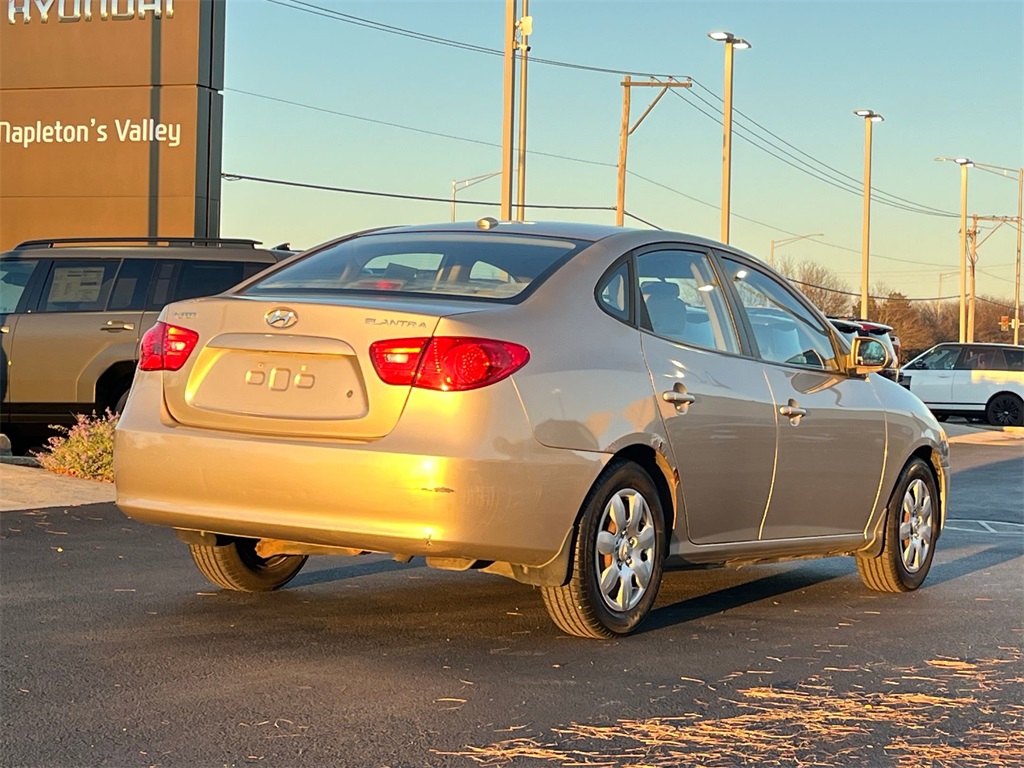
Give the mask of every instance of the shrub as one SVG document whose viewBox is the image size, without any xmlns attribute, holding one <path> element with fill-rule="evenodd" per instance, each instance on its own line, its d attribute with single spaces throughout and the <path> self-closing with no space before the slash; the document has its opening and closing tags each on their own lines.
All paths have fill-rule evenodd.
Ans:
<svg viewBox="0 0 1024 768">
<path fill-rule="evenodd" d="M 113 448 L 114 430 L 119 416 L 108 409 L 104 416 L 88 416 L 81 414 L 76 415 L 76 424 L 70 428 L 54 425 L 50 426 L 63 434 L 50 437 L 46 449 L 35 454 L 43 468 L 56 473 L 106 482 L 113 482 Z"/>
</svg>

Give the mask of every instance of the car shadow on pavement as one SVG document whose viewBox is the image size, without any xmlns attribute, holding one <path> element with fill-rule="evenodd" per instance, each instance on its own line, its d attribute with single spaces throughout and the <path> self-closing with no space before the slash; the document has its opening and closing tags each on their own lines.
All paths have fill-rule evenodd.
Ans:
<svg viewBox="0 0 1024 768">
<path fill-rule="evenodd" d="M 356 555 L 347 558 L 348 564 L 340 566 L 300 572 L 289 585 L 293 587 L 300 587 L 337 582 L 353 578 L 392 572 L 404 569 L 425 567 L 425 563 L 421 559 L 406 563 L 401 563 L 391 559 L 382 559 L 379 555 L 371 560 L 362 560 L 365 556 Z"/>
<path fill-rule="evenodd" d="M 780 573 L 776 573 L 658 608 L 654 609 L 637 633 L 642 633 L 686 622 L 724 612 L 746 605 L 848 576 L 849 573 L 832 572 L 810 564 Z"/>
<path fill-rule="evenodd" d="M 1007 536 L 1000 543 L 947 561 L 941 561 L 934 563 L 921 589 L 928 589 L 965 576 L 1013 561 L 1024 556 L 1024 541 L 1019 537 Z"/>
</svg>

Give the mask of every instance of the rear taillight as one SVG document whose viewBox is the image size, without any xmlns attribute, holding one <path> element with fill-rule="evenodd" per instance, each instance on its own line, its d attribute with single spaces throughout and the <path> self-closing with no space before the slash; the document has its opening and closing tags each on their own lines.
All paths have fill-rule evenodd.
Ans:
<svg viewBox="0 0 1024 768">
<path fill-rule="evenodd" d="M 185 363 L 198 342 L 199 334 L 195 331 L 162 322 L 158 322 L 145 333 L 141 341 L 140 348 L 139 369 L 148 371 L 161 370 L 178 371 Z"/>
<path fill-rule="evenodd" d="M 434 337 L 398 339 L 374 342 L 370 348 L 371 360 L 379 376 L 385 383 L 445 391 L 460 391 L 483 387 L 507 377 L 527 363 L 530 355 L 525 347 L 510 342 L 468 337 Z"/>
</svg>

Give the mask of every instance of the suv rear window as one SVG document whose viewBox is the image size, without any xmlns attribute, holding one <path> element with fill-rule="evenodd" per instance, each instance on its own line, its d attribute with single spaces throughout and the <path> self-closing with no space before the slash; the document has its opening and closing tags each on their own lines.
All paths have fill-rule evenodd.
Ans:
<svg viewBox="0 0 1024 768">
<path fill-rule="evenodd" d="M 428 294 L 500 301 L 513 301 L 535 282 L 539 282 L 586 244 L 580 241 L 525 235 L 482 233 L 424 233 L 368 235 L 345 241 L 316 252 L 269 275 L 246 289 L 245 295 L 286 295 L 292 297 L 354 293 Z"/>
</svg>

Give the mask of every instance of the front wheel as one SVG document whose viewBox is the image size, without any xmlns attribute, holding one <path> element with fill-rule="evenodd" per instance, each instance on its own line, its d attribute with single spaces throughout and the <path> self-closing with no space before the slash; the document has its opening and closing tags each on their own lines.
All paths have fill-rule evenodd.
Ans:
<svg viewBox="0 0 1024 768">
<path fill-rule="evenodd" d="M 189 545 L 191 555 L 200 572 L 214 585 L 229 590 L 247 592 L 260 592 L 276 590 L 286 584 L 301 570 L 308 557 L 303 555 L 276 555 L 265 559 L 256 553 L 257 540 L 239 538 L 221 546 Z"/>
<path fill-rule="evenodd" d="M 647 472 L 636 463 L 616 460 L 603 471 L 585 500 L 575 543 L 572 573 L 569 582 L 562 586 L 541 588 L 545 605 L 554 623 L 567 634 L 583 637 L 606 638 L 627 634 L 635 630 L 653 606 L 661 581 L 665 545 L 664 516 L 660 499 L 653 481 Z"/>
<path fill-rule="evenodd" d="M 890 592 L 905 592 L 917 589 L 925 580 L 934 556 L 934 546 L 938 530 L 939 498 L 935 479 L 929 466 L 920 458 L 914 458 L 904 468 L 887 508 L 887 519 L 883 549 L 878 557 L 857 557 L 858 570 L 864 584 L 874 590 Z"/>
<path fill-rule="evenodd" d="M 986 406 L 986 419 L 990 425 L 1002 427 L 1009 426 L 1024 426 L 1024 401 L 1014 393 L 1004 392 L 994 395 Z"/>
</svg>

